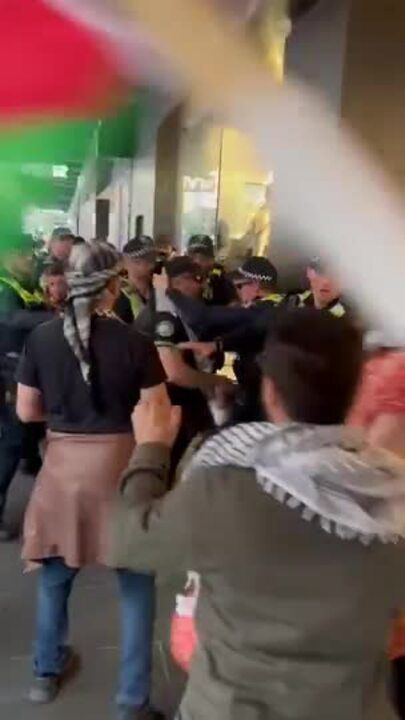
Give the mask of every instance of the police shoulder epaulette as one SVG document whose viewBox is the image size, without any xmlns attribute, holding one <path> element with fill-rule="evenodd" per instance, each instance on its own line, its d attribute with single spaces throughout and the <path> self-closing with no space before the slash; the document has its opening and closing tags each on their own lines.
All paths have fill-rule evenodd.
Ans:
<svg viewBox="0 0 405 720">
<path fill-rule="evenodd" d="M 223 268 L 220 266 L 216 266 L 212 269 L 211 274 L 211 275 L 218 276 L 222 276 L 224 272 Z"/>
</svg>

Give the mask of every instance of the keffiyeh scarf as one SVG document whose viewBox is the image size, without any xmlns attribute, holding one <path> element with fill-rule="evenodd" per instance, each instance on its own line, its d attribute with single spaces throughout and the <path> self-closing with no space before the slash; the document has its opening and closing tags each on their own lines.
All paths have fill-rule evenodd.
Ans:
<svg viewBox="0 0 405 720">
<path fill-rule="evenodd" d="M 63 331 L 66 339 L 80 365 L 81 374 L 88 385 L 91 381 L 91 364 L 89 351 L 91 328 L 91 319 L 95 303 L 110 280 L 118 275 L 119 269 L 115 268 L 99 271 L 86 275 L 79 272 L 69 272 L 65 274 L 69 289 L 69 295 L 65 310 Z"/>
<path fill-rule="evenodd" d="M 388 452 L 371 448 L 367 445 L 361 432 L 338 426 L 315 426 L 291 423 L 284 426 L 277 426 L 267 422 L 255 422 L 226 429 L 209 439 L 196 454 L 185 474 L 185 479 L 192 477 L 193 468 L 231 466 L 253 470 L 258 484 L 265 493 L 292 510 L 300 513 L 303 520 L 317 523 L 326 532 L 347 540 L 357 540 L 366 545 L 373 541 L 394 542 L 405 538 L 405 462 Z"/>
</svg>

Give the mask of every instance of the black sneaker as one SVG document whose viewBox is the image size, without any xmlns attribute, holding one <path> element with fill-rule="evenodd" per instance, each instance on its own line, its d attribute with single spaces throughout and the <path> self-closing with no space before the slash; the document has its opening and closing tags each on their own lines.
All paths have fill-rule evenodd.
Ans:
<svg viewBox="0 0 405 720">
<path fill-rule="evenodd" d="M 32 685 L 29 691 L 28 696 L 29 701 L 34 704 L 47 704 L 53 702 L 59 693 L 62 687 L 76 675 L 80 668 L 80 659 L 78 655 L 74 653 L 71 648 L 66 648 L 66 654 L 64 668 L 60 675 L 39 676 L 35 677 Z"/>
</svg>

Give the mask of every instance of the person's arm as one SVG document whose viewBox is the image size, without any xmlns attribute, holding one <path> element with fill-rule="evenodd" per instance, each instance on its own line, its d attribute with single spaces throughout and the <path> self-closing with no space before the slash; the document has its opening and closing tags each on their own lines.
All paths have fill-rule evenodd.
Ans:
<svg viewBox="0 0 405 720">
<path fill-rule="evenodd" d="M 147 402 L 138 405 L 133 416 L 137 445 L 129 466 L 122 479 L 120 494 L 113 516 L 109 541 L 108 563 L 111 567 L 126 568 L 138 571 L 171 573 L 189 569 L 192 565 L 192 551 L 191 532 L 193 509 L 193 490 L 190 483 L 182 484 L 167 494 L 168 473 L 170 461 L 170 450 L 180 425 L 180 409 L 159 403 Z"/>
<path fill-rule="evenodd" d="M 184 362 L 181 351 L 175 347 L 162 346 L 158 348 L 160 358 L 169 382 L 184 388 L 197 388 L 205 391 L 227 383 L 227 379 L 222 376 L 203 372 L 192 368 Z"/>
<path fill-rule="evenodd" d="M 55 317 L 54 313 L 44 308 L 32 309 L 25 308 L 21 299 L 15 291 L 8 287 L 0 284 L 0 319 L 1 323 L 16 330 L 31 331 L 38 325 L 48 321 Z"/>
<path fill-rule="evenodd" d="M 27 339 L 27 341 L 19 361 L 16 373 L 17 389 L 16 412 L 21 421 L 25 423 L 34 422 L 43 422 L 45 419 L 45 411 L 40 381 L 36 359 L 36 348 L 37 344 L 36 331 Z"/>
<path fill-rule="evenodd" d="M 45 417 L 42 396 L 41 392 L 38 389 L 18 383 L 17 388 L 16 413 L 21 422 L 27 423 L 45 422 Z"/>
<path fill-rule="evenodd" d="M 159 385 L 155 385 L 151 387 L 141 388 L 141 401 L 152 401 L 160 403 L 168 402 L 168 395 L 166 385 L 165 383 L 160 383 Z"/>
<path fill-rule="evenodd" d="M 262 308 L 255 305 L 250 308 L 244 308 L 244 322 L 240 323 L 231 330 L 223 334 L 214 341 L 210 342 L 191 342 L 181 343 L 179 347 L 184 350 L 191 350 L 200 354 L 204 357 L 208 357 L 216 351 L 243 353 L 248 349 L 253 352 L 259 351 L 263 344 L 272 322 L 280 310 L 276 307 L 270 307 Z"/>
<path fill-rule="evenodd" d="M 6 321 L 6 324 L 11 326 L 17 330 L 21 330 L 30 331 L 39 325 L 52 320 L 55 318 L 55 312 L 48 310 L 41 310 L 19 309 L 11 313 Z"/>
<path fill-rule="evenodd" d="M 18 295 L 13 289 L 2 283 L 0 283 L 0 319 L 2 323 L 7 323 L 12 315 L 18 311 L 24 309 L 24 303 Z"/>
<path fill-rule="evenodd" d="M 218 335 L 229 331 L 243 323 L 249 323 L 250 309 L 238 306 L 207 305 L 201 301 L 193 299 L 177 291 L 170 290 L 167 295 L 172 298 L 182 317 L 198 336 L 207 340 L 215 338 Z"/>
<path fill-rule="evenodd" d="M 196 388 L 203 390 L 208 390 L 224 383 L 228 382 L 226 378 L 213 374 L 200 371 L 189 366 L 184 360 L 182 353 L 177 347 L 178 328 L 176 324 L 180 321 L 175 316 L 167 312 L 157 313 L 155 331 L 155 344 L 168 381 L 178 386 L 191 389 Z"/>
</svg>

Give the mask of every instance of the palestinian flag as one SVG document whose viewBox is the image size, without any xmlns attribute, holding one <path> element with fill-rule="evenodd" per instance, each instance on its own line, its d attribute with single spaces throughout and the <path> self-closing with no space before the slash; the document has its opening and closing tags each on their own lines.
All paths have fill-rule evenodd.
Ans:
<svg viewBox="0 0 405 720">
<path fill-rule="evenodd" d="M 119 0 L 0 0 L 0 124 L 37 119 L 44 115 L 67 118 L 103 112 L 113 103 L 118 101 L 125 86 L 137 84 L 140 79 L 154 82 L 165 88 L 175 86 L 179 68 L 172 64 L 161 37 L 151 35 L 150 28 L 145 28 L 144 1 Z M 228 12 L 226 17 L 245 22 L 260 5 L 263 0 L 202 0 L 201 5 L 217 3 L 218 7 Z M 170 35 L 166 18 L 171 2 L 167 0 L 167 7 L 162 8 L 161 1 L 150 0 L 150 16 L 158 16 L 162 12 L 162 30 L 166 26 Z M 186 22 L 188 18 L 178 16 L 176 23 Z M 194 35 L 190 27 L 190 41 Z"/>
<path fill-rule="evenodd" d="M 4 123 L 23 121 L 28 118 L 34 120 L 41 116 L 48 115 L 64 117 L 98 112 L 105 107 L 122 83 L 119 71 L 112 61 L 113 55 L 107 42 L 85 25 L 45 0 L 0 0 L 1 35 L 0 52 L 0 67 L 4 69 L 0 74 L 0 121 Z"/>
<path fill-rule="evenodd" d="M 15 246 L 21 231 L 21 220 L 25 207 L 30 204 L 47 205 L 47 195 L 52 189 L 49 183 L 30 173 L 29 163 L 65 164 L 82 163 L 89 151 L 100 118 L 114 116 L 132 99 L 138 82 L 136 68 L 132 53 L 138 50 L 134 41 L 125 62 L 122 54 L 123 40 L 128 34 L 123 17 L 111 13 L 103 0 L 98 3 L 52 0 L 0 0 L 0 221 L 2 229 L 2 245 Z"/>
</svg>

